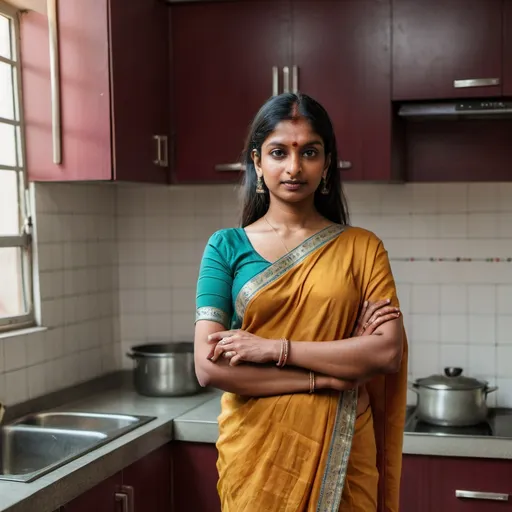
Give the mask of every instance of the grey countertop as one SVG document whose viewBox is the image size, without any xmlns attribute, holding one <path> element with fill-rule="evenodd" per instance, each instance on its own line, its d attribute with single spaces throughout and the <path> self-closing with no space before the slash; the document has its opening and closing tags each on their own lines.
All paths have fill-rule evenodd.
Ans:
<svg viewBox="0 0 512 512">
<path fill-rule="evenodd" d="M 155 416 L 155 420 L 73 461 L 30 483 L 0 481 L 0 511 L 19 512 L 52 512 L 62 505 L 111 476 L 152 451 L 172 440 L 172 424 L 174 419 L 207 401 L 219 396 L 217 392 L 210 391 L 189 397 L 177 398 L 151 398 L 143 397 L 128 389 L 118 389 L 95 394 L 88 398 L 59 407 L 59 410 L 101 412 Z"/>
<path fill-rule="evenodd" d="M 0 480 L 0 512 L 51 512 L 148 453 L 173 439 L 183 441 L 212 443 L 216 442 L 218 434 L 217 418 L 220 412 L 220 392 L 210 391 L 190 397 L 167 399 L 148 398 L 140 396 L 130 389 L 118 389 L 96 394 L 58 409 L 71 411 L 87 411 L 156 416 L 155 420 L 80 458 L 30 483 L 6 482 Z M 423 434 L 404 434 L 404 453 L 426 455 L 512 459 L 512 439 L 442 436 Z"/>
<path fill-rule="evenodd" d="M 443 456 L 484 458 L 512 459 L 512 439 L 465 436 L 447 436 L 427 434 L 405 433 L 404 438 L 403 453 L 408 454 Z M 219 398 L 217 397 L 189 411 L 174 420 L 174 429 L 175 439 L 185 441 L 215 443 L 218 435 L 217 418 L 220 412 L 220 405 Z"/>
</svg>

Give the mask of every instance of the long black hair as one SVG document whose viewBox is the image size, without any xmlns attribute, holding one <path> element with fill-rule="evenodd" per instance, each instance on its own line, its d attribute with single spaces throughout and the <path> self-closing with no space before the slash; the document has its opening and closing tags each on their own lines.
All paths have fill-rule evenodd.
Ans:
<svg viewBox="0 0 512 512">
<path fill-rule="evenodd" d="M 256 194 L 257 175 L 252 156 L 253 149 L 261 154 L 263 143 L 280 122 L 293 119 L 300 116 L 308 120 L 314 132 L 322 138 L 326 157 L 330 156 L 330 165 L 326 177 L 329 189 L 329 194 L 322 194 L 318 188 L 315 192 L 314 201 L 315 207 L 320 214 L 334 223 L 345 225 L 349 223 L 349 217 L 346 199 L 343 192 L 338 164 L 338 158 L 335 134 L 331 121 L 325 109 L 314 99 L 304 94 L 285 93 L 271 98 L 262 106 L 252 122 L 247 139 L 242 159 L 246 169 L 243 181 L 241 226 L 244 227 L 263 217 L 269 208 L 270 200 L 269 191 L 263 182 L 264 194 Z"/>
</svg>

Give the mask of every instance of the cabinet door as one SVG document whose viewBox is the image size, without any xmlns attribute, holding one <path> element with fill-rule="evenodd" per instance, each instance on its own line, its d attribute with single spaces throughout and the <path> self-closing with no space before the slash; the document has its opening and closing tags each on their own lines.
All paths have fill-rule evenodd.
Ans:
<svg viewBox="0 0 512 512">
<path fill-rule="evenodd" d="M 47 17 L 34 11 L 24 12 L 21 22 L 21 50 L 23 97 L 25 123 L 27 167 L 29 179 L 46 181 L 109 180 L 112 176 L 110 125 L 110 108 L 108 30 L 106 0 L 68 0 L 58 3 L 60 63 L 61 124 L 62 164 L 53 163 L 52 142 L 52 107 L 51 100 L 48 22 Z"/>
<path fill-rule="evenodd" d="M 503 66 L 503 95 L 506 96 L 512 97 L 512 0 L 504 0 L 504 24 L 503 22 L 504 31 Z"/>
<path fill-rule="evenodd" d="M 119 512 L 119 507 L 115 499 L 115 494 L 122 482 L 122 474 L 118 473 L 113 476 L 105 480 L 93 488 L 79 496 L 61 508 L 63 512 Z"/>
<path fill-rule="evenodd" d="M 402 471 L 400 493 L 400 512 L 431 512 L 430 500 L 431 496 L 430 481 L 430 458 L 424 456 L 404 455 L 402 461 Z M 440 511 L 445 509 L 439 509 Z"/>
<path fill-rule="evenodd" d="M 215 166 L 239 162 L 250 122 L 262 104 L 273 94 L 273 66 L 279 66 L 280 91 L 282 91 L 282 67 L 289 63 L 290 47 L 289 26 L 290 25 L 289 0 L 275 0 L 262 6 L 261 0 L 250 0 L 242 2 L 185 3 L 171 7 L 172 68 L 173 84 L 173 120 L 175 141 L 174 178 L 180 182 L 223 182 L 237 180 L 240 174 L 216 170 Z"/>
<path fill-rule="evenodd" d="M 134 488 L 134 511 L 169 512 L 172 510 L 171 489 L 171 449 L 169 444 L 162 447 L 154 451 L 123 470 L 123 485 Z"/>
<path fill-rule="evenodd" d="M 483 496 L 479 499 L 465 499 L 457 498 L 455 494 L 456 490 L 469 491 L 474 491 L 482 493 L 500 493 L 512 495 L 512 461 L 506 460 L 451 458 L 439 457 L 432 459 L 432 485 L 431 489 L 432 503 L 431 511 L 470 512 L 499 512 L 512 511 L 512 498 L 506 502 L 489 500 Z"/>
<path fill-rule="evenodd" d="M 167 166 L 159 165 L 157 161 L 158 143 L 154 136 L 169 136 L 169 110 L 170 96 L 169 85 L 168 28 L 167 5 L 159 0 L 110 0 L 110 27 L 111 79 L 113 95 L 113 126 L 114 178 L 118 180 L 144 182 L 167 183 L 169 174 Z M 161 158 L 165 159 L 165 142 L 162 138 L 161 149 Z"/>
<path fill-rule="evenodd" d="M 214 444 L 175 442 L 173 446 L 173 480 L 174 512 L 220 512 L 220 502 L 217 491 L 218 474 L 216 464 L 218 454 Z"/>
<path fill-rule="evenodd" d="M 502 90 L 502 0 L 393 0 L 393 100 L 433 99 L 499 96 Z M 485 86 L 456 88 L 453 81 L 498 79 L 500 84 Z"/>
<path fill-rule="evenodd" d="M 335 129 L 340 160 L 350 162 L 352 168 L 342 171 L 342 180 L 388 180 L 392 177 L 391 166 L 391 89 L 390 33 L 391 21 L 389 0 L 347 0 L 339 3 L 329 0 L 293 0 L 293 63 L 298 69 L 300 91 L 313 97 L 325 107 L 331 118 Z"/>
</svg>

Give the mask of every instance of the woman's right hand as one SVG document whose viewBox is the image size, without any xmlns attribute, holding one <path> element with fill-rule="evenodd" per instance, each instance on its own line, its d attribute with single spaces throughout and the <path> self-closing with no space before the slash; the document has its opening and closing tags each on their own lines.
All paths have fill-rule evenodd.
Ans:
<svg viewBox="0 0 512 512">
<path fill-rule="evenodd" d="M 382 300 L 381 301 L 373 302 L 366 301 L 359 315 L 352 337 L 367 336 L 373 334 L 378 327 L 388 321 L 398 318 L 401 314 L 399 308 L 390 305 L 390 299 Z"/>
</svg>

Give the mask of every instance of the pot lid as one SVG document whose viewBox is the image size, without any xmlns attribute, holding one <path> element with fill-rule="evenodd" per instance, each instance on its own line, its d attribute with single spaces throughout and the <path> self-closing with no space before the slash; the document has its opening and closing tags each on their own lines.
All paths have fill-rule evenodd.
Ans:
<svg viewBox="0 0 512 512">
<path fill-rule="evenodd" d="M 479 379 L 462 376 L 463 368 L 449 367 L 444 369 L 444 375 L 432 375 L 428 377 L 416 380 L 417 385 L 430 388 L 444 390 L 469 390 L 483 388 L 487 387 L 487 382 L 478 380 Z"/>
</svg>

